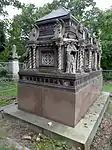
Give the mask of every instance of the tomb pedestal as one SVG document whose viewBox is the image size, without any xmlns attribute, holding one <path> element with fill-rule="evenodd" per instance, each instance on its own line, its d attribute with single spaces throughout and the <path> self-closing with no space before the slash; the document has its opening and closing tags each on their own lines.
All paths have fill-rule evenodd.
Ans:
<svg viewBox="0 0 112 150">
<path fill-rule="evenodd" d="M 33 113 L 39 116 L 47 118 L 66 125 L 74 127 L 85 114 L 90 106 L 98 97 L 102 88 L 102 75 L 101 71 L 78 75 L 71 75 L 56 73 L 58 74 L 49 73 L 43 74 L 45 73 L 40 73 L 36 71 L 21 71 L 20 73 L 19 71 L 20 79 L 18 87 L 19 88 L 18 99 L 18 107 L 23 110 L 29 112 Z"/>
</svg>

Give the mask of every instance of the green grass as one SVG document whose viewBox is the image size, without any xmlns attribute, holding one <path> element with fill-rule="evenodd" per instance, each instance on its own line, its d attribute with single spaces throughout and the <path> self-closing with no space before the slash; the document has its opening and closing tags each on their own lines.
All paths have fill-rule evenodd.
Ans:
<svg viewBox="0 0 112 150">
<path fill-rule="evenodd" d="M 103 91 L 108 92 L 112 92 L 112 85 L 104 85 L 103 90 Z"/>
<path fill-rule="evenodd" d="M 12 101 L 8 99 L 12 98 L 17 97 L 17 84 L 12 82 L 5 82 L 1 84 L 0 87 L 0 106 L 4 106 L 9 104 L 13 102 Z"/>
<path fill-rule="evenodd" d="M 12 103 L 12 100 L 0 100 L 0 106 L 3 106 L 1 107 L 8 105 Z"/>
<path fill-rule="evenodd" d="M 2 82 L 4 83 L 0 82 L 0 91 L 5 90 L 12 89 L 13 88 L 17 88 L 17 84 L 12 82 Z"/>
<path fill-rule="evenodd" d="M 0 147 L 0 150 L 10 150 L 8 148 L 4 147 Z"/>
</svg>

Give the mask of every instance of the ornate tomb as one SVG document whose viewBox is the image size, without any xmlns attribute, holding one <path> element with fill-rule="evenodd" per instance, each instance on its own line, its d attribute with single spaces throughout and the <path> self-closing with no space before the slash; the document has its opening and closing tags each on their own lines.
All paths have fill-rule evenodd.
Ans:
<svg viewBox="0 0 112 150">
<path fill-rule="evenodd" d="M 80 120 L 84 116 L 88 109 L 99 96 L 101 92 L 102 86 L 102 72 L 100 67 L 101 51 L 100 42 L 82 25 L 79 22 L 76 18 L 72 16 L 70 12 L 64 8 L 60 8 L 53 11 L 49 14 L 40 19 L 35 23 L 34 27 L 30 33 L 26 51 L 26 68 L 19 71 L 18 96 L 18 107 L 23 110 L 54 121 L 59 122 L 66 125 L 74 127 Z"/>
</svg>

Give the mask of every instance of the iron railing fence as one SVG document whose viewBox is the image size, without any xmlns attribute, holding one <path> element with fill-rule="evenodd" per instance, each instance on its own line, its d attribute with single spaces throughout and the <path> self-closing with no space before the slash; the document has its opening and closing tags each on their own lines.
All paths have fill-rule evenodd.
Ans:
<svg viewBox="0 0 112 150">
<path fill-rule="evenodd" d="M 12 72 L 13 69 L 11 63 L 13 62 L 0 62 L 0 77 L 3 77 L 12 78 L 13 75 Z M 20 62 L 19 63 L 19 70 L 22 69 L 26 68 L 25 67 L 25 64 Z"/>
<path fill-rule="evenodd" d="M 0 70 L 3 69 L 9 70 L 8 67 L 9 69 L 9 65 L 13 62 L 0 62 Z M 25 64 L 21 62 L 19 62 L 19 69 L 21 69 L 25 68 Z"/>
</svg>

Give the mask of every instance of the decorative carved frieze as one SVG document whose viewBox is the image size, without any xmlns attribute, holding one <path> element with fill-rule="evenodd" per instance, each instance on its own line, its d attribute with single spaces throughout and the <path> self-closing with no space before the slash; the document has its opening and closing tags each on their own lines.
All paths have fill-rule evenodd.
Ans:
<svg viewBox="0 0 112 150">
<path fill-rule="evenodd" d="M 69 74 L 69 76 L 63 75 L 58 74 L 58 76 L 54 76 L 50 74 L 51 75 L 47 74 L 37 74 L 34 72 L 30 72 L 28 73 L 27 71 L 27 76 L 25 72 L 20 72 L 19 74 L 20 78 L 20 82 L 26 83 L 28 82 L 32 84 L 40 84 L 40 85 L 52 87 L 53 86 L 60 88 L 69 89 L 74 90 L 75 88 L 75 92 L 76 92 L 82 88 L 89 84 L 95 84 L 99 82 L 100 85 L 102 81 L 102 75 L 101 71 L 94 71 L 96 72 L 81 75 L 81 78 L 80 78 L 73 76 L 71 78 Z"/>
</svg>

